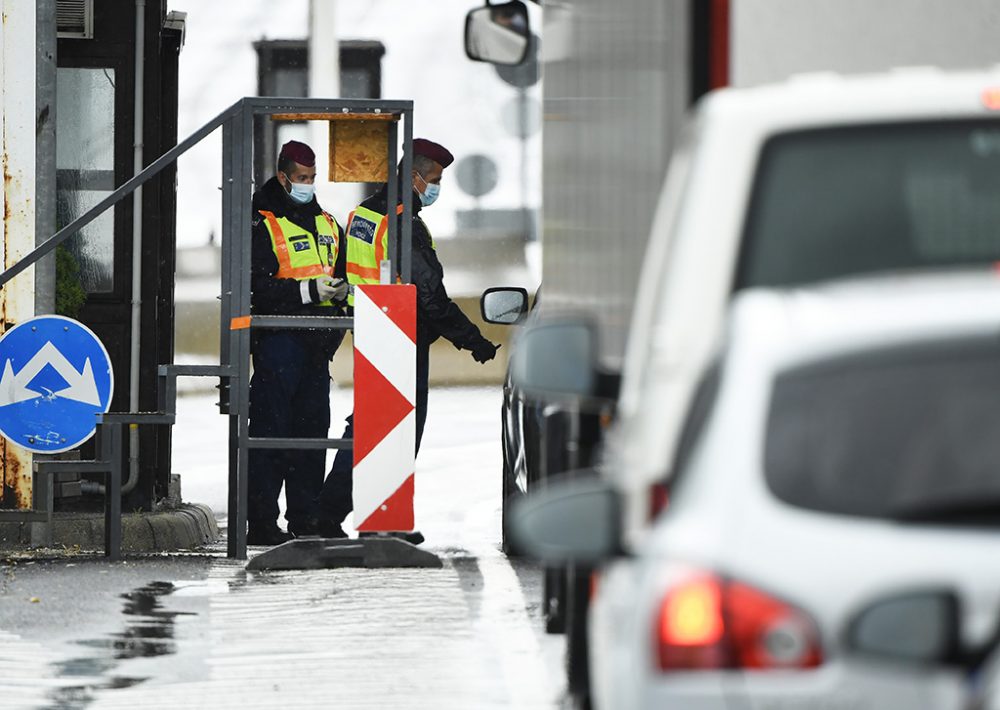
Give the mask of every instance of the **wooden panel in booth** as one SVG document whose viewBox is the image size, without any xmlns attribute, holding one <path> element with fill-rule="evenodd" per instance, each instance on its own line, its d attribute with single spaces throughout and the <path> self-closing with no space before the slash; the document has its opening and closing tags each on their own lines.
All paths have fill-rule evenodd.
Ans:
<svg viewBox="0 0 1000 710">
<path fill-rule="evenodd" d="M 388 148 L 388 122 L 384 120 L 333 120 L 329 122 L 330 132 L 329 180 L 335 182 L 386 182 L 388 178 L 387 152 Z"/>
</svg>

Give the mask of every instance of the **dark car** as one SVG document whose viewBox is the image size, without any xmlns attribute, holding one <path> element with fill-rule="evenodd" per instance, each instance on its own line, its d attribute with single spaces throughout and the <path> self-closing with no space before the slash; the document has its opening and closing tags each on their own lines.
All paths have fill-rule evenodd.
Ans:
<svg viewBox="0 0 1000 710">
<path fill-rule="evenodd" d="M 511 356 L 504 383 L 501 416 L 503 469 L 501 482 L 503 527 L 502 550 L 509 556 L 519 556 L 520 552 L 512 542 L 507 529 L 509 511 L 514 502 L 543 485 L 546 479 L 588 466 L 595 454 L 582 443 L 600 441 L 600 415 L 563 408 L 560 404 L 528 397 L 512 379 L 512 367 L 516 356 Z M 545 568 L 542 605 L 546 631 L 550 633 L 566 633 L 566 664 L 569 689 L 577 695 L 587 695 L 586 613 L 589 602 L 591 570 L 573 566 Z M 525 288 L 489 288 L 480 299 L 483 320 L 494 324 L 519 325 L 529 324 L 535 318 L 534 309 L 539 301 L 539 290 L 529 308 L 529 297 Z"/>
</svg>

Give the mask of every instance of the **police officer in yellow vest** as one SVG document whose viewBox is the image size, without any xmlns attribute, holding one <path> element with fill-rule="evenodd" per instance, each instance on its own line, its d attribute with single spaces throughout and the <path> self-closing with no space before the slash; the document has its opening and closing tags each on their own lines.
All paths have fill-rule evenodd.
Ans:
<svg viewBox="0 0 1000 710">
<path fill-rule="evenodd" d="M 401 194 L 412 199 L 412 281 L 417 288 L 416 419 L 416 448 L 418 452 L 427 413 L 429 357 L 430 344 L 442 336 L 457 348 L 468 350 L 477 362 L 484 363 L 493 358 L 499 346 L 490 342 L 449 297 L 443 282 L 444 270 L 437 257 L 432 237 L 419 213 L 437 199 L 443 172 L 453 161 L 453 155 L 442 146 L 429 140 L 413 139 L 413 172 L 403 183 Z M 364 201 L 352 214 L 348 221 L 346 241 L 348 281 L 353 285 L 379 283 L 379 263 L 387 256 L 387 227 L 390 211 L 397 220 L 401 220 L 402 204 L 388 207 L 387 185 Z M 339 449 L 320 496 L 320 534 L 326 537 L 346 537 L 341 524 L 352 508 L 352 451 Z M 415 544 L 423 540 L 423 536 L 418 532 L 403 536 Z M 353 418 L 349 417 L 344 439 L 353 437 Z M 399 264 L 398 256 L 393 255 L 393 264 Z"/>
<path fill-rule="evenodd" d="M 336 221 L 320 207 L 314 195 L 315 153 L 304 143 L 289 140 L 280 151 L 276 174 L 253 195 L 251 299 L 253 314 L 308 315 L 342 315 L 347 293 L 345 258 L 341 231 Z M 252 345 L 253 374 L 250 384 L 250 435 L 256 437 L 327 437 L 329 428 L 329 362 L 343 338 L 343 331 L 254 330 Z M 251 450 L 249 457 L 248 545 L 275 545 L 298 535 L 316 534 L 318 519 L 316 500 L 324 481 L 325 450 Z M 285 488 L 287 533 L 278 528 L 278 497 L 283 484 Z"/>
</svg>

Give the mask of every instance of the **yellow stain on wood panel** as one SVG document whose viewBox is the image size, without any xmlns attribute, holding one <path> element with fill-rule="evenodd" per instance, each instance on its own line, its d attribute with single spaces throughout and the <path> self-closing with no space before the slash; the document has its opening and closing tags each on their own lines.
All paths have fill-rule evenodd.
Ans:
<svg viewBox="0 0 1000 710">
<path fill-rule="evenodd" d="M 388 152 L 388 124 L 383 121 L 355 120 L 357 121 L 330 121 L 330 135 L 329 180 L 335 182 L 386 182 L 388 174 L 387 158 Z"/>
</svg>

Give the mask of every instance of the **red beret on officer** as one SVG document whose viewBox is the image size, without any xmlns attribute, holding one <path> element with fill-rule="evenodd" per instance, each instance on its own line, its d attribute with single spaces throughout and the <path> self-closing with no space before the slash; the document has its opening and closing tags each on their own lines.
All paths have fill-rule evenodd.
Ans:
<svg viewBox="0 0 1000 710">
<path fill-rule="evenodd" d="M 305 167 L 314 167 L 316 159 L 314 151 L 307 144 L 294 140 L 290 140 L 283 145 L 279 154 L 279 158 L 288 158 Z"/>
<path fill-rule="evenodd" d="M 423 138 L 417 138 L 412 141 L 414 155 L 423 156 L 438 163 L 443 168 L 447 168 L 454 161 L 454 157 L 446 148 L 439 144 Z"/>
</svg>

